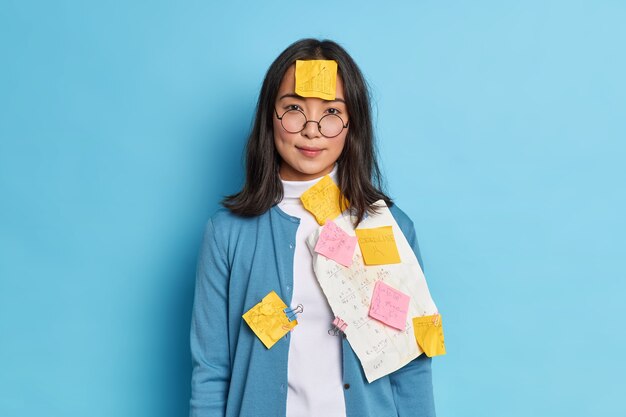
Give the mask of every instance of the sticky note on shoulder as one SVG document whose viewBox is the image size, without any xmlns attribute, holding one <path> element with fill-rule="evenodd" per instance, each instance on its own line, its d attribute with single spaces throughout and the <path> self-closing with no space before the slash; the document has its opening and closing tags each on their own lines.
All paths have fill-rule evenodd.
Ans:
<svg viewBox="0 0 626 417">
<path fill-rule="evenodd" d="M 315 247 L 314 251 L 346 267 L 351 267 L 354 253 L 357 242 L 357 238 L 348 234 L 331 220 L 327 220 L 321 232 Z"/>
<path fill-rule="evenodd" d="M 245 313 L 242 317 L 262 342 L 269 350 L 277 341 L 298 324 L 296 320 L 290 321 L 285 313 L 286 305 L 274 291 L 271 291 L 257 304 Z"/>
<path fill-rule="evenodd" d="M 336 95 L 337 62 L 333 60 L 297 60 L 295 74 L 295 93 L 303 97 L 315 97 L 327 100 L 334 100 Z"/>
<path fill-rule="evenodd" d="M 401 261 L 394 235 L 392 226 L 381 226 L 383 227 L 364 229 L 356 229 L 355 232 L 357 236 L 359 245 L 363 256 L 364 263 L 367 265 L 379 265 L 400 263 Z"/>
<path fill-rule="evenodd" d="M 369 311 L 370 316 L 386 324 L 399 330 L 404 330 L 406 326 L 406 320 L 409 308 L 410 296 L 392 287 L 381 281 L 377 281 L 375 286 Z"/>
<path fill-rule="evenodd" d="M 413 325 L 416 342 L 425 354 L 430 357 L 447 354 L 446 353 L 441 315 L 437 314 L 428 316 L 416 317 L 413 318 Z"/>
<path fill-rule="evenodd" d="M 304 208 L 313 214 L 316 220 L 320 225 L 324 225 L 328 219 L 333 219 L 341 215 L 340 200 L 341 193 L 339 188 L 327 174 L 313 186 L 303 193 L 300 198 Z"/>
</svg>

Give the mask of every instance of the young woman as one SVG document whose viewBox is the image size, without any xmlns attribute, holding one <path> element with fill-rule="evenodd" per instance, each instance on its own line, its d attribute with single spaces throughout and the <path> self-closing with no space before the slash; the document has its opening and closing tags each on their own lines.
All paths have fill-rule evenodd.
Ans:
<svg viewBox="0 0 626 417">
<path fill-rule="evenodd" d="M 339 187 L 357 223 L 372 212 L 371 205 L 382 198 L 386 203 L 422 265 L 412 221 L 381 191 L 381 180 L 374 149 L 368 90 L 361 72 L 346 51 L 335 42 L 304 39 L 289 46 L 270 66 L 261 88 L 254 125 L 247 144 L 245 184 L 240 192 L 225 198 L 223 208 L 208 221 L 199 258 L 191 332 L 191 347 L 193 362 L 191 417 L 317 417 L 361 417 L 434 416 L 430 357 L 422 355 L 397 371 L 368 384 L 358 359 L 346 338 L 327 332 L 335 317 L 314 275 L 311 254 L 304 242 L 319 226 L 312 214 L 303 208 L 299 196 L 328 174 Z M 304 305 L 296 328 L 267 349 L 241 317 L 273 289 L 288 306 Z M 295 93 L 295 60 L 334 60 L 338 66 L 334 99 L 301 96 Z"/>
</svg>

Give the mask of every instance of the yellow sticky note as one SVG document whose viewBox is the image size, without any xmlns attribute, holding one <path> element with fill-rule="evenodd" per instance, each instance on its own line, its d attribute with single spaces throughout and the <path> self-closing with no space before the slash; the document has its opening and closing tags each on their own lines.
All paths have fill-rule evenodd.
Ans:
<svg viewBox="0 0 626 417">
<path fill-rule="evenodd" d="M 303 97 L 316 97 L 327 100 L 334 100 L 336 95 L 337 62 L 333 60 L 296 60 L 295 83 L 295 93 Z"/>
<path fill-rule="evenodd" d="M 289 321 L 284 310 L 288 307 L 273 290 L 263 298 L 261 302 L 257 304 L 245 313 L 242 317 L 267 348 L 271 348 L 277 341 L 298 324 L 297 320 Z"/>
<path fill-rule="evenodd" d="M 364 229 L 355 229 L 361 251 L 366 265 L 372 265 L 393 264 L 401 262 L 393 232 L 392 226 L 383 226 L 383 227 Z"/>
<path fill-rule="evenodd" d="M 320 225 L 324 225 L 327 220 L 336 218 L 341 214 L 340 201 L 341 191 L 331 178 L 327 175 L 302 194 L 300 198 L 305 209 L 312 213 Z"/>
<path fill-rule="evenodd" d="M 429 358 L 430 357 L 447 354 L 446 353 L 441 315 L 437 314 L 433 315 L 413 318 L 413 327 L 416 340 L 419 346 Z"/>
</svg>

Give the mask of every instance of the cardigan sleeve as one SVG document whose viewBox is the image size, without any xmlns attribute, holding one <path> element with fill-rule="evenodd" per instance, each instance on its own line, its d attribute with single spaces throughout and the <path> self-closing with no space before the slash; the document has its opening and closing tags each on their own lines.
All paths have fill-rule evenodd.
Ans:
<svg viewBox="0 0 626 417">
<path fill-rule="evenodd" d="M 190 336 L 190 346 L 193 367 L 191 385 L 190 417 L 224 417 L 227 397 L 231 372 L 228 345 L 227 310 L 229 270 L 224 251 L 217 242 L 224 240 L 217 237 L 213 222 L 209 220 L 206 227 L 198 259 Z"/>
<path fill-rule="evenodd" d="M 435 417 L 435 410 L 432 379 L 431 358 L 423 354 L 405 366 L 389 375 L 394 399 L 399 417 Z M 413 223 L 406 215 L 393 205 L 392 212 L 414 252 L 423 271 L 423 263 Z"/>
</svg>

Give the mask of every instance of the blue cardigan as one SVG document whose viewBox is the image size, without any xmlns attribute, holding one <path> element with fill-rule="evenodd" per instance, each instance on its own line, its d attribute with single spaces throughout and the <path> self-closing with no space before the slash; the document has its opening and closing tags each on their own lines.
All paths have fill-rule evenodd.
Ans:
<svg viewBox="0 0 626 417">
<path fill-rule="evenodd" d="M 268 350 L 240 317 L 273 289 L 289 306 L 293 295 L 293 256 L 299 219 L 291 216 L 274 206 L 264 214 L 250 218 L 239 217 L 224 209 L 219 210 L 207 223 L 198 262 L 190 342 L 193 365 L 190 417 L 284 417 L 286 412 L 288 371 L 289 333 Z M 435 417 L 430 358 L 422 355 L 405 366 L 389 375 L 368 383 L 355 353 L 344 337 L 342 345 L 343 379 L 347 417 Z M 422 264 L 413 224 L 406 214 L 393 205 L 391 212 Z"/>
</svg>

